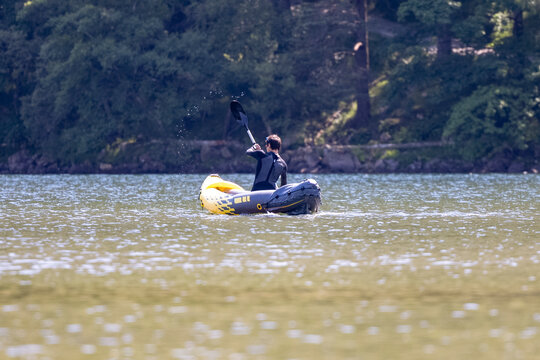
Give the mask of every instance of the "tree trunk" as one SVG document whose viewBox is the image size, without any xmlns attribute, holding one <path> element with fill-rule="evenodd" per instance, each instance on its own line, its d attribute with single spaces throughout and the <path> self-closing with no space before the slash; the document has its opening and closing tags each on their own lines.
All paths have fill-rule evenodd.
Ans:
<svg viewBox="0 0 540 360">
<path fill-rule="evenodd" d="M 524 69 L 526 69 L 530 63 L 526 54 L 525 47 L 523 43 L 524 37 L 524 28 L 523 9 L 518 9 L 513 12 L 512 16 L 513 20 L 513 27 L 512 32 L 513 36 L 514 50 L 513 56 L 515 57 L 515 65 L 512 70 L 514 78 L 521 80 L 525 77 L 525 73 Z"/>
<path fill-rule="evenodd" d="M 518 10 L 514 12 L 513 17 L 514 22 L 513 29 L 513 34 L 516 38 L 520 39 L 522 36 L 524 32 L 523 11 L 524 10 Z"/>
<path fill-rule="evenodd" d="M 447 59 L 452 53 L 452 46 L 451 39 L 452 41 L 451 35 L 450 26 L 446 24 L 440 26 L 438 30 L 437 45 L 437 59 L 442 60 Z"/>
<path fill-rule="evenodd" d="M 370 117 L 369 79 L 369 52 L 367 22 L 368 11 L 367 4 L 367 0 L 355 0 L 355 4 L 360 18 L 360 22 L 358 28 L 358 39 L 354 49 L 354 53 L 356 65 L 356 70 L 358 74 L 357 92 L 356 96 L 357 104 L 357 112 L 354 118 L 350 126 L 357 129 L 362 128 L 368 129 L 373 136 L 376 136 L 377 130 L 375 124 L 371 124 Z"/>
<path fill-rule="evenodd" d="M 273 3 L 276 8 L 282 11 L 290 11 L 291 3 L 291 1 L 289 0 L 272 0 Z"/>
</svg>

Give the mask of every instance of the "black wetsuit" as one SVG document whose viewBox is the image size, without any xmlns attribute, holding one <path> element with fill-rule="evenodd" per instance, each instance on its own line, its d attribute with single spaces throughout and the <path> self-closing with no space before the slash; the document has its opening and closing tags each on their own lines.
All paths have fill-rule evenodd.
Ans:
<svg viewBox="0 0 540 360">
<path fill-rule="evenodd" d="M 276 182 L 281 175 L 281 186 L 286 185 L 287 183 L 287 164 L 280 156 L 271 151 L 267 153 L 262 150 L 256 150 L 252 147 L 246 151 L 246 154 L 253 157 L 258 160 L 255 178 L 252 191 L 265 190 L 273 190 L 277 189 Z"/>
</svg>

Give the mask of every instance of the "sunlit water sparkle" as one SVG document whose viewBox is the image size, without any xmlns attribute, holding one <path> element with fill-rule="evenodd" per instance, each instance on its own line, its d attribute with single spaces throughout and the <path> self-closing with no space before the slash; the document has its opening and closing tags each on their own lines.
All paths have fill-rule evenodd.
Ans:
<svg viewBox="0 0 540 360">
<path fill-rule="evenodd" d="M 1 175 L 0 184 L 0 358 L 53 359 L 93 358 L 259 359 L 453 358 L 473 354 L 485 358 L 531 358 L 540 351 L 540 178 L 535 175 L 313 175 L 322 188 L 323 204 L 319 214 L 298 216 L 275 215 L 235 216 L 212 215 L 199 207 L 198 192 L 205 175 L 59 175 L 35 176 Z M 249 189 L 252 175 L 224 175 Z M 300 181 L 306 176 L 292 175 L 290 181 Z"/>
</svg>

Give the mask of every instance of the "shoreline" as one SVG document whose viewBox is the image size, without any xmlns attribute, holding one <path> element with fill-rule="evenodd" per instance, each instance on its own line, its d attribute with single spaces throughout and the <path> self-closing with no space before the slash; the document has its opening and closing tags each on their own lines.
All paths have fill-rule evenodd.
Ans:
<svg viewBox="0 0 540 360">
<path fill-rule="evenodd" d="M 0 163 L 0 174 L 134 174 L 157 173 L 183 173 L 188 174 L 203 173 L 250 173 L 254 171 L 255 163 L 252 159 L 244 155 L 248 146 L 240 142 L 217 140 L 175 141 L 156 141 L 147 143 L 125 142 L 101 152 L 96 160 L 67 164 L 62 164 L 49 158 L 45 155 L 33 154 L 26 150 L 22 150 L 8 157 L 6 161 Z M 440 142 L 427 142 L 425 143 L 358 145 L 340 145 L 306 146 L 286 150 L 280 154 L 287 163 L 289 172 L 305 174 L 332 173 L 355 173 L 376 174 L 399 173 L 527 173 L 537 174 L 540 170 L 540 147 L 526 154 L 518 155 L 502 152 L 481 161 L 468 161 L 448 156 L 451 144 Z"/>
</svg>

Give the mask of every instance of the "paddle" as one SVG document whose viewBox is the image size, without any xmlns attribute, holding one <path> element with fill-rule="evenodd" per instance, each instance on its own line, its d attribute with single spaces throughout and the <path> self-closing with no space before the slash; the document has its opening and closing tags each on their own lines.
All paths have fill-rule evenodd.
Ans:
<svg viewBox="0 0 540 360">
<path fill-rule="evenodd" d="M 257 144 L 253 137 L 248 127 L 248 118 L 242 106 L 238 101 L 234 100 L 230 103 L 230 108 L 232 113 L 234 117 L 240 124 L 244 126 L 247 131 L 247 133 L 251 140 L 253 144 Z"/>
</svg>

